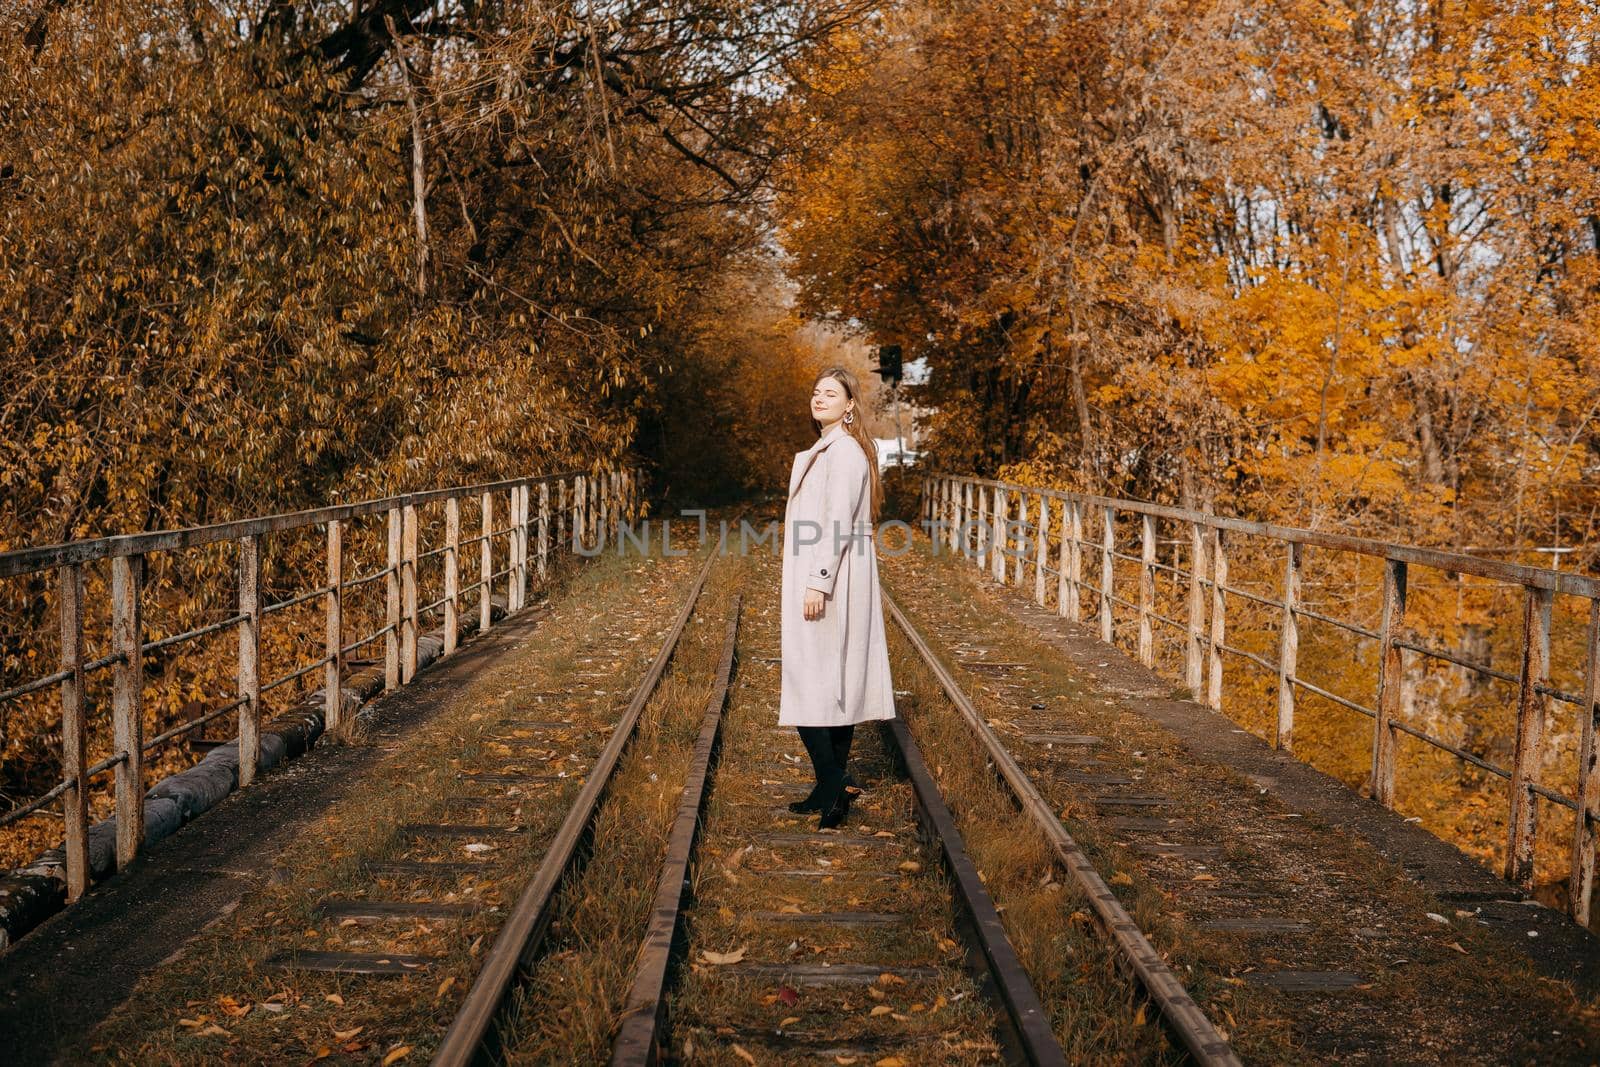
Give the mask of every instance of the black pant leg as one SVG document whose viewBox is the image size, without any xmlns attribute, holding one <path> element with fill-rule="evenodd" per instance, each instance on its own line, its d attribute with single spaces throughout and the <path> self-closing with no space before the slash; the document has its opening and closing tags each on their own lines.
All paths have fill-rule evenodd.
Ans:
<svg viewBox="0 0 1600 1067">
<path fill-rule="evenodd" d="M 849 754 L 856 724 L 845 724 L 828 727 L 834 760 L 841 772 L 847 768 Z"/>
<path fill-rule="evenodd" d="M 797 726 L 797 730 L 811 760 L 815 777 L 819 785 L 826 785 L 831 779 L 841 776 L 842 772 L 834 757 L 834 750 L 829 727 L 821 726 Z"/>
</svg>

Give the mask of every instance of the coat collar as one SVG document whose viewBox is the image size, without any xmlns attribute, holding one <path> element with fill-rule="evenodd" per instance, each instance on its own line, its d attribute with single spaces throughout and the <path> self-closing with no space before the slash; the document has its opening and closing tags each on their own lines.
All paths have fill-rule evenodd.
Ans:
<svg viewBox="0 0 1600 1067">
<path fill-rule="evenodd" d="M 817 456 L 835 441 L 847 434 L 842 421 L 839 421 L 829 430 L 821 435 L 817 441 L 807 450 L 797 454 L 789 488 L 789 496 L 793 495 Z"/>
</svg>

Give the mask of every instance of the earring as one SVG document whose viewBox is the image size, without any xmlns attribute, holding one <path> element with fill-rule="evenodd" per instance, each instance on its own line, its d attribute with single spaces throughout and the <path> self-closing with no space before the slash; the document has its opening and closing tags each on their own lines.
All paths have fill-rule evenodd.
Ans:
<svg viewBox="0 0 1600 1067">
<path fill-rule="evenodd" d="M 854 419 L 853 410 L 847 410 L 843 418 L 843 422 L 847 425 L 853 424 Z"/>
</svg>

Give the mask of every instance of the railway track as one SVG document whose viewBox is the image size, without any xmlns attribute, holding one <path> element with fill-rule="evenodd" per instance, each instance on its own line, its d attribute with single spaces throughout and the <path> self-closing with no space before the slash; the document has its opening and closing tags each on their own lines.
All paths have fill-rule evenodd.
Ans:
<svg viewBox="0 0 1600 1067">
<path fill-rule="evenodd" d="M 734 593 L 710 690 L 686 768 L 625 998 L 593 1008 L 621 1012 L 609 1047 L 611 1064 L 837 1062 L 895 1066 L 925 1062 L 1063 1064 L 1067 1058 L 938 785 L 904 719 L 857 731 L 851 767 L 868 788 L 838 831 L 816 832 L 813 817 L 790 814 L 784 802 L 807 791 L 811 771 L 793 729 L 776 727 L 778 617 L 775 596 L 749 612 Z M 546 954 L 562 894 L 581 886 L 598 813 L 630 798 L 610 791 L 626 751 L 699 602 L 716 559 L 713 553 L 701 569 L 629 703 L 614 724 L 562 718 L 508 720 L 499 736 L 511 759 L 507 765 L 461 772 L 470 789 L 450 804 L 462 817 L 404 827 L 412 842 L 401 857 L 372 864 L 372 893 L 360 900 L 325 901 L 318 916 L 342 929 L 408 922 L 438 930 L 491 908 L 510 906 L 433 1054 L 434 1065 L 528 1059 L 517 1027 L 541 1008 L 531 977 Z M 945 671 L 940 678 L 1007 778 L 1129 961 L 1129 965 L 1193 1059 L 1210 1065 L 1238 1062 L 1034 792 Z M 511 902 L 434 891 L 481 867 L 482 858 L 458 859 L 465 842 L 512 850 L 525 830 L 525 808 L 542 788 L 578 774 L 584 781 L 542 853 L 524 853 L 533 874 Z M 293 951 L 270 961 L 281 968 L 373 976 L 413 973 L 442 956 L 405 952 L 388 940 L 375 951 Z M 448 949 L 478 957 L 482 939 Z"/>
<path fill-rule="evenodd" d="M 1145 935 L 1024 770 L 981 715 L 949 669 L 934 654 L 930 646 L 892 597 L 884 594 L 888 612 L 935 678 L 1021 809 L 1047 841 L 1058 866 L 1067 873 L 1088 902 L 1101 931 L 1115 946 L 1121 964 L 1135 977 L 1169 1031 L 1194 1062 L 1219 1067 L 1241 1063 L 1228 1042 L 1202 1010 Z M 1094 744 L 1097 739 L 1083 735 L 1055 735 L 1040 733 L 1041 743 L 1055 745 Z M 1026 666 L 990 661 L 990 668 Z"/>
<path fill-rule="evenodd" d="M 859 774 L 891 774 L 891 760 L 905 776 L 875 787 L 851 821 L 872 825 L 814 834 L 780 802 L 804 791 L 808 774 L 793 730 L 772 728 L 770 710 L 749 699 L 728 700 L 738 644 L 743 599 L 735 593 L 709 698 L 700 721 L 630 983 L 610 1050 L 612 1064 L 749 1061 L 756 1047 L 764 1060 L 869 1054 L 874 1062 L 924 1062 L 935 1045 L 941 1062 L 1065 1063 L 1042 1008 L 914 742 L 901 724 L 863 740 Z M 433 1058 L 436 1065 L 518 1059 L 515 1015 L 540 1010 L 522 985 L 542 951 L 559 886 L 583 878 L 576 845 L 590 825 L 619 759 L 601 759 L 493 946 Z M 742 873 L 727 881 L 745 895 L 761 887 L 789 901 L 781 886 L 797 880 L 828 891 L 846 888 L 853 905 L 877 882 L 879 892 L 943 905 L 939 916 L 926 907 L 900 914 L 854 906 L 840 910 L 757 909 L 733 917 L 733 925 L 791 940 L 788 953 L 719 953 L 706 946 L 723 936 L 717 924 L 732 911 L 709 885 L 729 852 L 738 853 Z M 751 1000 L 724 989 L 700 1010 L 704 982 L 772 988 L 768 1004 L 822 1019 L 836 1012 L 857 1027 L 829 1026 L 825 1032 L 752 1022 L 740 1030 L 737 1004 Z M 903 1040 L 900 1004 L 934 1023 Z M 865 958 L 837 960 L 841 938 L 858 938 Z M 776 606 L 755 626 L 760 639 L 776 641 Z M 607 749 L 615 757 L 633 721 L 626 716 Z M 780 857 L 784 866 L 766 872 L 752 860 L 756 853 Z M 820 960 L 809 950 L 821 934 L 829 937 L 832 954 Z M 692 610 L 693 596 L 669 639 L 669 645 Z M 773 657 L 756 657 L 755 664 L 771 668 Z M 734 739 L 724 750 L 730 716 Z"/>
</svg>

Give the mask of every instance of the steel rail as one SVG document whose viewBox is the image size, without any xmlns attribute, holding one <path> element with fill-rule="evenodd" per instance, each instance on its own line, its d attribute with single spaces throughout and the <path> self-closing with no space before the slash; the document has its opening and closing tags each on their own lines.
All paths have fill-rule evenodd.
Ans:
<svg viewBox="0 0 1600 1067">
<path fill-rule="evenodd" d="M 1021 806 L 1046 837 L 1057 860 L 1089 902 L 1094 915 L 1149 996 L 1167 1025 L 1197 1063 L 1213 1067 L 1240 1067 L 1241 1061 L 1133 920 L 1029 778 L 987 724 L 946 667 L 939 660 L 887 591 L 882 595 L 889 612 L 939 682 L 968 725 L 987 750 L 996 769 Z"/>
<path fill-rule="evenodd" d="M 735 659 L 742 595 L 735 593 L 713 691 L 708 700 L 670 834 L 651 913 L 645 931 L 632 984 L 627 996 L 610 1058 L 611 1067 L 647 1067 L 665 1058 L 667 1040 L 666 996 L 669 982 L 674 941 L 678 935 L 691 858 L 696 846 L 707 785 L 717 753 L 724 710 Z"/>
<path fill-rule="evenodd" d="M 1067 1064 L 1067 1059 L 1053 1031 L 1051 1021 L 1006 932 L 1001 917 L 970 856 L 955 821 L 904 720 L 898 717 L 880 725 L 911 781 L 921 824 L 937 842 L 961 907 L 970 924 L 969 940 L 981 955 L 993 981 L 994 989 L 1008 1020 L 1015 1048 L 1024 1062 L 1035 1067 Z"/>
<path fill-rule="evenodd" d="M 592 766 L 586 780 L 533 877 L 520 896 L 494 942 L 431 1061 L 434 1067 L 461 1067 L 478 1061 L 494 1039 L 494 1024 L 518 975 L 534 961 L 553 917 L 557 890 L 574 864 L 625 748 L 633 737 L 644 708 L 656 688 L 699 599 L 717 555 L 713 550 L 701 569 L 675 621 L 606 744 Z"/>
</svg>

